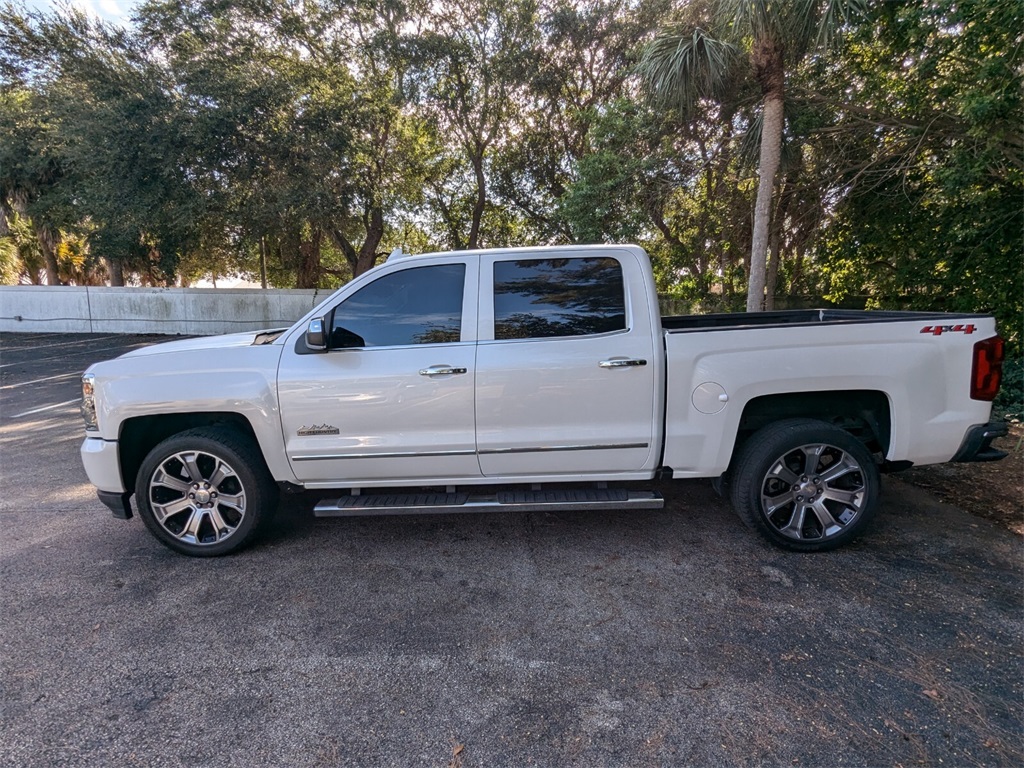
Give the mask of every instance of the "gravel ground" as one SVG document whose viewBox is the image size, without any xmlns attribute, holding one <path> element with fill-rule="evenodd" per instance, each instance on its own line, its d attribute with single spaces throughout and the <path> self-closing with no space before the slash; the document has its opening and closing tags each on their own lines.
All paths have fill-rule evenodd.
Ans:
<svg viewBox="0 0 1024 768">
<path fill-rule="evenodd" d="M 1003 525 L 1018 535 L 1024 535 L 1024 424 L 1012 423 L 1006 436 L 995 440 L 993 445 L 1008 454 L 1005 459 L 996 462 L 934 465 L 913 468 L 901 474 L 900 478 L 930 491 L 941 500 L 962 508 L 976 515 Z"/>
<path fill-rule="evenodd" d="M 77 374 L 89 363 L 154 338 L 7 335 L 0 342 L 0 615 L 0 766 L 570 766 L 803 765 L 807 766 L 1020 765 L 1024 762 L 1024 595 L 1020 538 L 893 477 L 885 480 L 883 508 L 871 533 L 835 554 L 799 555 L 776 550 L 745 529 L 705 482 L 659 484 L 669 503 L 663 512 L 586 514 L 517 514 L 316 520 L 310 514 L 313 498 L 291 497 L 265 540 L 240 556 L 204 561 L 177 556 L 154 542 L 139 520 L 116 521 L 95 498 L 78 461 Z"/>
</svg>

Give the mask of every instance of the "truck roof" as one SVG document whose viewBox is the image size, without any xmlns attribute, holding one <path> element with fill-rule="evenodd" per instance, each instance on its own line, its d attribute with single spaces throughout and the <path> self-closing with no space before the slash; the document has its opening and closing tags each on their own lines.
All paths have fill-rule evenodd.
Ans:
<svg viewBox="0 0 1024 768">
<path fill-rule="evenodd" d="M 554 255 L 572 253 L 583 251 L 633 250 L 643 252 L 639 245 L 631 244 L 578 244 L 576 245 L 543 245 L 448 251 L 436 251 L 417 254 L 406 253 L 399 247 L 393 250 L 389 256 L 387 262 L 399 259 L 425 259 L 456 256 L 481 256 L 498 254 L 502 255 L 529 254 L 541 253 Z"/>
</svg>

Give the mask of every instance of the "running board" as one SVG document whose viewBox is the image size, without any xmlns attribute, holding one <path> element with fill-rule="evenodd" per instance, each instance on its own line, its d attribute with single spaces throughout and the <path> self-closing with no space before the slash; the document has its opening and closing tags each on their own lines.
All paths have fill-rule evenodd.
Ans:
<svg viewBox="0 0 1024 768">
<path fill-rule="evenodd" d="M 341 497 L 335 500 L 324 500 L 315 505 L 314 514 L 318 517 L 332 517 L 449 513 L 467 513 L 501 511 L 535 512 L 550 511 L 633 510 L 662 509 L 665 501 L 659 493 L 650 491 L 630 491 L 617 489 L 544 490 L 512 490 L 486 494 L 455 493 L 391 494 L 373 494 Z"/>
</svg>

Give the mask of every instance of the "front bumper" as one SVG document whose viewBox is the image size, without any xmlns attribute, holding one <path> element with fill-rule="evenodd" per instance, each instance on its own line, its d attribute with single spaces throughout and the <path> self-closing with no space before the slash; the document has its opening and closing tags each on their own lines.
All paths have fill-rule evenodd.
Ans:
<svg viewBox="0 0 1024 768">
<path fill-rule="evenodd" d="M 968 430 L 958 451 L 950 461 L 957 462 L 973 462 L 996 461 L 1008 456 L 1006 452 L 992 447 L 991 442 L 998 437 L 1005 436 L 1008 432 L 1008 426 L 1006 422 L 990 422 L 989 424 L 973 426 Z"/>
<path fill-rule="evenodd" d="M 127 492 L 122 493 L 97 490 L 98 499 L 105 504 L 111 511 L 115 518 L 127 520 L 132 518 L 133 514 L 130 502 L 131 493 Z"/>
<path fill-rule="evenodd" d="M 124 487 L 120 469 L 118 445 L 117 441 L 109 441 L 96 437 L 87 436 L 82 445 L 80 452 L 83 465 L 90 482 L 101 491 L 123 493 L 128 490 Z"/>
<path fill-rule="evenodd" d="M 121 475 L 119 461 L 118 442 L 107 441 L 97 437 L 86 437 L 80 451 L 83 464 L 90 482 L 97 487 L 98 498 L 109 508 L 115 517 L 122 519 L 130 519 L 133 515 L 130 502 L 131 492 L 125 489 Z"/>
</svg>

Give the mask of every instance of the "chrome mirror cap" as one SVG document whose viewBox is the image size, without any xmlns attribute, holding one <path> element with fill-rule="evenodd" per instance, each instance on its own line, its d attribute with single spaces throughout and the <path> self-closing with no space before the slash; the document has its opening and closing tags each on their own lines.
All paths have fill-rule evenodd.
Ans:
<svg viewBox="0 0 1024 768">
<path fill-rule="evenodd" d="M 326 350 L 327 345 L 324 329 L 324 318 L 316 318 L 309 322 L 305 336 L 305 343 L 308 348 L 314 350 Z"/>
</svg>

